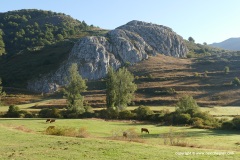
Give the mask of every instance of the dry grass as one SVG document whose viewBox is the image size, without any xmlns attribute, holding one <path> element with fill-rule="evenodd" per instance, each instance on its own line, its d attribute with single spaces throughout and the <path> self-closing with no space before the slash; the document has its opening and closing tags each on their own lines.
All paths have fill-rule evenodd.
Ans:
<svg viewBox="0 0 240 160">
<path fill-rule="evenodd" d="M 144 141 L 139 135 L 136 130 L 136 128 L 130 128 L 125 130 L 121 129 L 115 129 L 111 131 L 112 137 L 111 135 L 110 139 L 115 140 L 126 141 L 135 142 L 144 143 Z M 123 135 L 125 132 L 126 136 Z"/>
<path fill-rule="evenodd" d="M 85 138 L 90 137 L 90 134 L 88 133 L 86 128 L 84 127 L 78 129 L 71 127 L 60 127 L 50 126 L 46 129 L 45 133 L 51 135 L 63 136 L 74 137 Z"/>
</svg>

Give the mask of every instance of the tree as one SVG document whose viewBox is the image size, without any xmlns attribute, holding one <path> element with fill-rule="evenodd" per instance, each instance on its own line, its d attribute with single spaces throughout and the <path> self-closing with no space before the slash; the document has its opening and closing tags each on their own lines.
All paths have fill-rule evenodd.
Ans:
<svg viewBox="0 0 240 160">
<path fill-rule="evenodd" d="M 203 42 L 203 45 L 207 45 L 207 43 L 205 42 Z"/>
<path fill-rule="evenodd" d="M 0 107 L 2 104 L 2 98 L 7 94 L 3 91 L 2 90 L 3 87 L 1 86 L 2 82 L 0 78 Z"/>
<path fill-rule="evenodd" d="M 235 77 L 232 82 L 232 85 L 236 86 L 240 86 L 240 82 L 239 78 Z"/>
<path fill-rule="evenodd" d="M 189 42 L 193 42 L 194 44 L 195 40 L 191 37 L 188 38 Z"/>
<path fill-rule="evenodd" d="M 230 70 L 228 66 L 225 66 L 224 71 L 225 74 L 228 74 Z"/>
<path fill-rule="evenodd" d="M 115 90 L 116 82 L 116 74 L 111 66 L 110 68 L 109 66 L 108 71 L 106 83 L 106 104 L 108 108 L 113 108 L 115 106 L 116 100 L 116 88 Z"/>
<path fill-rule="evenodd" d="M 192 114 L 194 112 L 198 111 L 199 107 L 196 102 L 193 98 L 192 96 L 185 96 L 181 98 L 180 99 L 176 105 L 176 111 L 180 113 L 187 113 Z"/>
<path fill-rule="evenodd" d="M 134 92 L 136 91 L 137 87 L 135 83 L 133 82 L 134 80 L 134 76 L 124 67 L 115 72 L 114 73 L 113 69 L 110 68 L 107 76 L 106 87 L 107 85 L 106 96 L 107 108 L 115 107 L 119 110 L 123 110 L 126 106 L 129 102 L 130 103 L 134 96 Z"/>
<path fill-rule="evenodd" d="M 68 84 L 65 88 L 64 90 L 64 94 L 67 100 L 68 105 L 68 109 L 74 112 L 79 113 L 86 111 L 84 109 L 83 103 L 84 97 L 80 94 L 87 89 L 86 83 L 84 79 L 82 79 L 82 78 L 78 71 L 78 67 L 76 63 L 74 63 L 70 66 L 69 71 L 69 77 L 67 78 L 68 82 Z"/>
<path fill-rule="evenodd" d="M 3 33 L 1 29 L 0 30 L 0 56 L 4 54 L 5 54 L 5 44 L 2 37 Z"/>
</svg>

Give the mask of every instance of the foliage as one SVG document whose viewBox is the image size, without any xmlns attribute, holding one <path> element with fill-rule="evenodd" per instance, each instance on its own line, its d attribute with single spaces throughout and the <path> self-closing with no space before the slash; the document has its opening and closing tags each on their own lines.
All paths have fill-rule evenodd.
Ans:
<svg viewBox="0 0 240 160">
<path fill-rule="evenodd" d="M 33 48 L 38 46 L 42 46 L 55 43 L 64 39 L 70 37 L 74 34 L 79 34 L 87 30 L 97 28 L 93 26 L 88 26 L 84 21 L 82 22 L 74 19 L 69 16 L 62 13 L 59 13 L 48 11 L 32 9 L 33 10 L 28 9 L 24 10 L 20 10 L 2 13 L 0 13 L 0 26 L 4 33 L 3 38 L 5 44 L 6 52 L 12 54 L 28 47 Z M 0 39 L 0 46 L 1 44 L 1 37 Z"/>
<path fill-rule="evenodd" d="M 191 37 L 189 37 L 188 40 L 190 42 L 195 43 L 195 40 Z"/>
<path fill-rule="evenodd" d="M 240 130 L 240 116 L 236 116 L 238 117 L 234 117 L 232 120 L 233 125 L 234 129 Z"/>
<path fill-rule="evenodd" d="M 10 105 L 8 110 L 6 114 L 5 113 L 4 117 L 15 118 L 19 118 L 20 116 L 20 110 L 18 106 Z"/>
<path fill-rule="evenodd" d="M 0 56 L 4 54 L 5 54 L 5 45 L 4 41 L 2 37 L 3 36 L 3 32 L 0 28 Z"/>
<path fill-rule="evenodd" d="M 71 127 L 48 127 L 46 130 L 46 134 L 52 135 L 63 136 L 76 137 L 85 138 L 89 136 L 89 134 L 86 129 L 87 128 L 83 128 L 83 127 L 78 129 Z"/>
<path fill-rule="evenodd" d="M 0 107 L 2 104 L 2 98 L 7 94 L 1 89 L 4 87 L 1 86 L 2 82 L 0 78 Z"/>
<path fill-rule="evenodd" d="M 62 117 L 59 110 L 55 108 L 50 109 L 48 108 L 44 108 L 46 109 L 41 109 L 39 112 L 39 117 L 44 118 L 61 118 Z"/>
<path fill-rule="evenodd" d="M 134 114 L 129 110 L 122 110 L 124 111 L 120 111 L 119 114 L 119 119 L 133 119 L 134 118 Z"/>
<path fill-rule="evenodd" d="M 139 106 L 139 107 L 134 110 L 134 111 L 136 114 L 136 118 L 140 120 L 149 120 L 149 118 L 153 113 L 153 111 L 149 108 L 151 107 L 143 106 Z"/>
<path fill-rule="evenodd" d="M 117 95 L 115 87 L 116 85 L 116 77 L 115 73 L 116 74 L 113 69 L 114 68 L 110 67 L 108 69 L 108 73 L 106 79 L 106 104 L 108 108 L 113 107 L 115 106 Z"/>
<path fill-rule="evenodd" d="M 84 97 L 80 94 L 87 89 L 86 83 L 85 80 L 83 80 L 81 76 L 78 72 L 78 67 L 76 63 L 74 63 L 70 66 L 69 70 L 68 85 L 65 87 L 64 92 L 65 97 L 67 100 L 68 105 L 68 109 L 74 112 L 83 113 L 85 110 L 83 104 Z"/>
<path fill-rule="evenodd" d="M 135 83 L 133 82 L 134 80 L 134 76 L 124 67 L 122 68 L 121 68 L 116 72 L 114 72 L 112 68 L 110 68 L 107 76 L 106 85 L 107 89 L 106 90 L 106 100 L 107 106 L 108 108 L 112 107 L 116 107 L 119 110 L 123 110 L 126 106 L 129 102 L 130 103 L 134 96 L 134 92 L 136 91 L 137 87 Z"/>
<path fill-rule="evenodd" d="M 225 74 L 228 74 L 230 70 L 228 66 L 225 66 L 224 71 Z"/>
<path fill-rule="evenodd" d="M 232 85 L 235 86 L 239 86 L 240 84 L 240 80 L 236 77 L 235 77 L 232 82 Z"/>
<path fill-rule="evenodd" d="M 189 113 L 190 115 L 194 114 L 192 113 L 198 111 L 199 107 L 196 102 L 193 98 L 194 97 L 189 96 L 185 96 L 181 98 L 180 99 L 176 105 L 176 111 L 180 113 Z"/>
</svg>

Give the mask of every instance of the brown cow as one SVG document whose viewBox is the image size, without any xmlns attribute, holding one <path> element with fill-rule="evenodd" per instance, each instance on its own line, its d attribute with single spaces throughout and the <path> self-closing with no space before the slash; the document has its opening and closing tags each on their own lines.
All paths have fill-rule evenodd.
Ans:
<svg viewBox="0 0 240 160">
<path fill-rule="evenodd" d="M 55 119 L 51 119 L 50 122 L 50 123 L 55 122 Z"/>
<path fill-rule="evenodd" d="M 51 121 L 51 119 L 47 119 L 46 122 L 46 123 Z"/>
<path fill-rule="evenodd" d="M 149 134 L 149 130 L 146 128 L 141 128 L 141 133 L 145 132 Z"/>
<path fill-rule="evenodd" d="M 123 133 L 123 137 L 127 138 L 127 132 L 124 131 Z"/>
</svg>

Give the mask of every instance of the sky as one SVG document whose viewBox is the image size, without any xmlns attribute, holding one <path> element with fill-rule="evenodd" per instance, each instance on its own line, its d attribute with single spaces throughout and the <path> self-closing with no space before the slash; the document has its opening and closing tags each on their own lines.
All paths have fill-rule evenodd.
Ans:
<svg viewBox="0 0 240 160">
<path fill-rule="evenodd" d="M 215 42 L 220 42 L 233 37 L 240 37 L 240 0 L 0 0 L 0 12 L 4 12 L 22 9 L 33 9 L 50 10 L 56 12 L 60 12 L 69 15 L 75 19 L 82 21 L 84 20 L 87 24 L 97 26 L 104 29 L 114 29 L 133 20 L 138 20 L 166 26 L 172 28 L 174 32 L 180 35 L 187 40 L 190 36 L 194 38 L 195 42 L 200 43 L 206 42 L 208 44 Z"/>
</svg>

